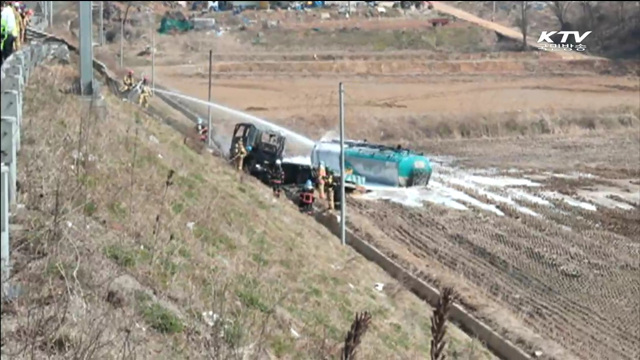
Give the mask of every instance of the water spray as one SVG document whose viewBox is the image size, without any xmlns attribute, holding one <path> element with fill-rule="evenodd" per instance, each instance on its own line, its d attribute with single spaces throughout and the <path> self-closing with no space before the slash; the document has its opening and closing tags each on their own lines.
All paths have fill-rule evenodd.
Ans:
<svg viewBox="0 0 640 360">
<path fill-rule="evenodd" d="M 155 91 L 163 94 L 176 97 L 202 105 L 219 110 L 246 120 L 257 123 L 259 124 L 281 132 L 289 138 L 311 148 L 316 144 L 316 142 L 302 135 L 282 127 L 260 118 L 213 102 L 204 101 L 197 98 L 185 95 L 177 92 L 173 92 L 164 90 L 157 89 Z"/>
</svg>

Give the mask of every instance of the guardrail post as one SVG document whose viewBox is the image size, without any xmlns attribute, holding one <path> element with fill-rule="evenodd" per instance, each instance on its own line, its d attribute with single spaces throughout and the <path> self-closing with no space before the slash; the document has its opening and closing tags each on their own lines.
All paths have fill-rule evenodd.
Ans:
<svg viewBox="0 0 640 360">
<path fill-rule="evenodd" d="M 24 53 L 25 52 L 21 51 L 14 55 L 15 59 L 13 65 L 14 65 L 11 69 L 14 73 L 22 78 L 22 83 L 25 84 L 26 82 L 25 74 L 24 69 L 25 60 L 24 57 Z M 13 74 L 9 74 L 7 75 L 11 75 Z"/>
<path fill-rule="evenodd" d="M 29 77 L 31 73 L 31 55 L 32 53 L 30 48 L 28 48 L 23 52 L 24 60 L 23 69 L 24 75 L 24 79 L 25 85 L 28 81 Z"/>
<path fill-rule="evenodd" d="M 0 161 L 3 163 L 8 164 L 9 170 L 9 177 L 8 181 L 9 185 L 9 205 L 12 205 L 16 203 L 17 179 L 17 170 L 16 161 L 17 156 L 15 142 L 15 138 L 17 122 L 15 117 L 3 116 L 1 117 L 0 146 Z"/>
<path fill-rule="evenodd" d="M 35 67 L 36 58 L 35 53 L 35 48 L 40 45 L 32 42 L 29 46 L 28 51 L 28 60 L 26 64 L 26 68 L 28 69 L 28 73 L 31 74 L 33 71 Z"/>
<path fill-rule="evenodd" d="M 14 75 L 10 75 L 7 73 L 5 73 L 5 77 L 2 80 L 2 90 L 3 92 L 8 91 L 18 91 L 21 87 L 21 80 L 18 76 Z M 4 115 L 4 107 L 2 110 Z"/>
<path fill-rule="evenodd" d="M 5 79 L 12 77 L 15 77 L 16 79 L 15 85 L 9 82 L 4 88 L 5 91 L 10 90 L 14 90 L 19 92 L 19 96 L 21 99 L 21 95 L 24 90 L 25 83 L 24 80 L 22 67 L 16 65 L 8 67 L 5 71 Z M 17 85 L 17 87 L 14 86 Z"/>
<path fill-rule="evenodd" d="M 3 292 L 5 286 L 4 286 L 10 275 L 10 261 L 9 254 L 10 250 L 9 241 L 9 190 L 8 186 L 9 184 L 9 168 L 2 163 L 0 170 L 0 217 L 1 239 L 0 247 L 1 253 L 1 277 Z"/>
<path fill-rule="evenodd" d="M 14 118 L 16 122 L 16 129 L 13 130 L 16 152 L 20 150 L 20 132 L 22 109 L 22 104 L 19 91 L 14 90 L 6 90 L 2 92 L 1 103 L 1 113 L 3 118 L 6 117 Z M 19 88 L 21 79 L 16 76 L 6 76 L 3 82 L 8 82 L 10 85 L 17 84 L 15 88 Z"/>
</svg>

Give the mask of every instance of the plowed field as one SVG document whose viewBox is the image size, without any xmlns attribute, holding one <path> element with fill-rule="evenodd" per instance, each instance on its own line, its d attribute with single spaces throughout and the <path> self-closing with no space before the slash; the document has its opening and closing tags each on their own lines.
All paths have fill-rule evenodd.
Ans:
<svg viewBox="0 0 640 360">
<path fill-rule="evenodd" d="M 589 226 L 588 220 L 574 221 L 572 230 L 566 230 L 555 224 L 531 218 L 519 219 L 508 217 L 455 215 L 428 207 L 424 209 L 408 210 L 400 205 L 356 200 L 349 207 L 372 222 L 387 236 L 377 244 L 429 280 L 438 277 L 432 271 L 430 264 L 436 262 L 445 267 L 451 276 L 460 276 L 474 286 L 485 291 L 496 303 L 484 308 L 473 300 L 476 295 L 468 294 L 467 304 L 490 322 L 495 322 L 496 316 L 491 316 L 490 309 L 507 308 L 526 325 L 538 333 L 557 341 L 585 359 L 635 359 L 638 355 L 637 308 L 640 295 L 640 280 L 638 276 L 638 241 Z M 393 243 L 407 249 L 413 256 L 405 258 L 392 250 Z M 367 231 L 354 223 L 361 233 Z"/>
</svg>

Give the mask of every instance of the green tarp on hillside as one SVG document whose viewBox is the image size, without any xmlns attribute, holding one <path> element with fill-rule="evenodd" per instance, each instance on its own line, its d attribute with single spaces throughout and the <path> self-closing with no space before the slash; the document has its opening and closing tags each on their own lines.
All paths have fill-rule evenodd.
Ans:
<svg viewBox="0 0 640 360">
<path fill-rule="evenodd" d="M 193 24 L 187 20 L 180 20 L 172 19 L 165 17 L 161 20 L 160 29 L 159 27 L 158 32 L 162 34 L 166 34 L 175 31 L 179 32 L 183 32 L 191 30 L 194 28 Z"/>
</svg>

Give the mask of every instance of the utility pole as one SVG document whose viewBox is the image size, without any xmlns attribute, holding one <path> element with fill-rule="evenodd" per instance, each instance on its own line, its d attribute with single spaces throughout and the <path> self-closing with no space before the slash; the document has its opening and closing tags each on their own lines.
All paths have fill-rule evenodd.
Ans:
<svg viewBox="0 0 640 360">
<path fill-rule="evenodd" d="M 156 93 L 155 92 L 155 54 L 156 50 L 155 35 L 155 27 L 153 27 L 152 30 L 152 51 L 151 55 L 152 59 L 152 69 L 151 73 L 152 87 L 152 92 Z"/>
<path fill-rule="evenodd" d="M 79 32 L 80 62 L 80 76 L 81 78 L 80 87 L 82 95 L 89 95 L 93 94 L 93 47 L 92 24 L 92 1 L 79 1 Z"/>
<path fill-rule="evenodd" d="M 42 14 L 46 23 L 50 26 L 52 24 L 49 24 L 48 7 L 48 2 L 46 1 L 42 1 L 40 2 Z"/>
<path fill-rule="evenodd" d="M 212 76 L 212 50 L 210 50 L 209 53 L 209 80 L 208 99 L 209 104 L 211 102 L 211 98 Z M 212 146 L 212 140 L 211 136 L 212 120 L 211 108 L 212 107 L 208 106 L 208 142 L 207 142 L 210 149 Z"/>
<path fill-rule="evenodd" d="M 124 54 L 123 48 L 124 34 L 124 27 L 125 25 L 124 20 L 124 16 L 121 20 L 121 24 L 120 41 L 120 68 L 122 69 L 124 66 L 123 60 Z"/>
<path fill-rule="evenodd" d="M 343 83 L 339 82 L 339 99 L 340 107 L 339 111 L 340 123 L 340 169 L 341 173 L 340 190 L 340 233 L 342 246 L 346 244 L 346 204 L 345 183 L 346 175 L 344 145 L 345 128 L 344 119 L 344 92 Z"/>
<path fill-rule="evenodd" d="M 104 46 L 105 39 L 104 32 L 104 1 L 100 1 L 99 7 L 100 27 L 99 34 L 100 38 L 99 42 L 100 46 Z"/>
<path fill-rule="evenodd" d="M 493 5 L 493 9 L 492 13 L 491 20 L 493 23 L 495 20 L 496 5 L 496 1 L 492 1 Z"/>
</svg>

